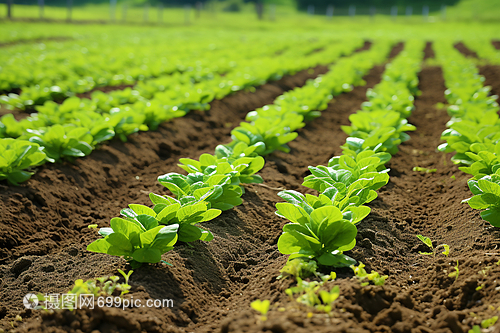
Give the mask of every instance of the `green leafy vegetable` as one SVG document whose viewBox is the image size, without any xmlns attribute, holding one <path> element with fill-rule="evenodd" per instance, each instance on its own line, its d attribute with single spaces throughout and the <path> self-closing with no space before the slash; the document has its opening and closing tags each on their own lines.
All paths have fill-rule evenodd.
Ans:
<svg viewBox="0 0 500 333">
<path fill-rule="evenodd" d="M 472 179 L 468 181 L 468 185 L 474 196 L 461 202 L 468 203 L 471 208 L 485 210 L 481 213 L 481 217 L 496 227 L 500 227 L 500 170 L 497 170 L 497 173 L 484 177 L 478 180 Z"/>
<path fill-rule="evenodd" d="M 8 138 L 9 139 L 0 139 L 0 180 L 6 179 L 11 184 L 16 185 L 29 179 L 34 173 L 25 170 L 37 166 L 43 163 L 46 157 L 45 153 L 42 152 L 38 144 L 29 141 L 12 139 Z"/>
<path fill-rule="evenodd" d="M 110 222 L 110 228 L 101 228 L 98 233 L 104 237 L 93 242 L 86 247 L 88 251 L 118 256 L 123 256 L 133 267 L 137 267 L 144 263 L 157 263 L 161 261 L 161 255 L 171 250 L 179 237 L 177 235 L 179 224 L 174 224 L 166 226 L 158 225 L 156 220 L 145 214 L 142 214 L 133 219 L 112 218 Z"/>
<path fill-rule="evenodd" d="M 310 214 L 300 207 L 289 203 L 278 203 L 276 206 L 280 214 L 292 222 L 283 226 L 283 233 L 278 240 L 278 248 L 281 253 L 290 255 L 288 260 L 292 260 L 298 258 L 314 258 L 320 264 L 326 266 L 335 266 L 339 267 L 352 265 L 354 260 L 341 253 L 350 250 L 355 246 L 357 230 L 355 226 L 347 220 L 343 219 L 343 215 L 338 208 L 331 206 L 321 207 L 312 211 Z"/>
</svg>

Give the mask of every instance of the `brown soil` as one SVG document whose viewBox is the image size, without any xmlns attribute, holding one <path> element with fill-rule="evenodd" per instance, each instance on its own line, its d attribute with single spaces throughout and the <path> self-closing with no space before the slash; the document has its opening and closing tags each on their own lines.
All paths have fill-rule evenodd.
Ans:
<svg viewBox="0 0 500 333">
<path fill-rule="evenodd" d="M 500 41 L 493 41 L 491 42 L 496 49 L 500 50 Z"/>
<path fill-rule="evenodd" d="M 432 46 L 432 42 L 426 42 L 426 45 L 424 51 L 424 60 L 426 60 L 430 58 L 435 58 L 435 54 Z"/>
<path fill-rule="evenodd" d="M 127 88 L 132 88 L 136 85 L 116 85 L 118 86 L 113 86 L 97 87 L 87 92 L 76 94 L 77 97 L 82 98 L 91 98 L 92 93 L 96 91 L 100 91 L 106 93 L 117 90 L 123 90 Z"/>
<path fill-rule="evenodd" d="M 141 268 L 132 274 L 132 298 L 174 299 L 174 308 L 152 309 L 137 308 L 122 310 L 111 308 L 42 314 L 25 310 L 20 299 L 29 291 L 46 293 L 65 292 L 76 278 L 89 278 L 116 273 L 116 269 L 125 267 L 123 259 L 86 252 L 84 247 L 97 236 L 85 226 L 96 222 L 102 228 L 130 202 L 148 204 L 148 192 L 167 193 L 156 181 L 157 175 L 180 170 L 176 165 L 179 156 L 195 158 L 205 151 L 211 152 L 217 143 L 227 141 L 229 129 L 244 116 L 246 111 L 269 102 L 263 97 L 257 102 L 252 94 L 239 93 L 217 102 L 207 113 L 194 113 L 161 127 L 158 132 L 139 133 L 126 144 L 113 142 L 73 164 L 47 166 L 21 187 L 3 186 L 1 191 L 0 272 L 2 328 L 7 329 L 17 313 L 26 319 L 20 332 L 377 332 L 466 332 L 466 327 L 499 313 L 489 309 L 490 305 L 499 307 L 498 256 L 500 232 L 491 228 L 479 218 L 479 214 L 459 201 L 470 196 L 466 183 L 467 177 L 449 162 L 449 157 L 435 151 L 440 134 L 449 118 L 445 111 L 436 110 L 433 105 L 444 100 L 444 86 L 441 69 L 428 67 L 420 74 L 422 94 L 416 101 L 416 109 L 409 121 L 418 127 L 390 163 L 391 182 L 380 190 L 378 199 L 371 203 L 372 214 L 358 225 L 358 244 L 350 255 L 389 277 L 385 285 L 361 287 L 349 270 L 338 270 L 339 278 L 331 284 L 340 284 L 341 296 L 336 302 L 332 317 L 315 313 L 309 318 L 307 309 L 301 308 L 287 298 L 284 291 L 293 282 L 274 279 L 287 259 L 277 251 L 276 242 L 286 221 L 274 215 L 278 187 L 313 193 L 300 185 L 310 165 L 326 164 L 331 156 L 340 154 L 346 136 L 340 129 L 365 99 L 366 89 L 379 81 L 383 68 L 377 66 L 366 76 L 367 85 L 337 97 L 320 118 L 300 130 L 289 154 L 277 153 L 269 156 L 262 173 L 266 185 L 248 185 L 242 205 L 205 224 L 217 236 L 212 242 L 178 246 L 163 257 L 174 266 L 154 265 Z M 450 259 L 438 253 L 435 259 L 417 253 L 428 250 L 416 240 L 415 234 L 424 234 L 439 244 L 446 243 L 451 247 Z M 261 322 L 248 305 L 257 298 L 271 300 L 273 305 L 266 322 Z M 437 168 L 437 172 L 428 174 L 411 171 L 414 166 Z M 460 275 L 457 280 L 447 277 L 459 260 Z M 478 316 L 475 320 L 470 314 L 471 310 Z M 498 322 L 493 332 L 500 330 Z"/>
<path fill-rule="evenodd" d="M 476 52 L 473 51 L 468 48 L 461 42 L 458 43 L 454 45 L 456 49 L 462 53 L 464 55 L 468 57 L 477 58 L 479 58 Z"/>
<path fill-rule="evenodd" d="M 403 42 L 399 42 L 394 46 L 389 55 L 388 58 L 391 59 L 398 55 L 404 48 L 404 44 Z"/>
<path fill-rule="evenodd" d="M 484 85 L 489 86 L 491 86 L 491 94 L 496 95 L 500 95 L 500 66 L 498 65 L 484 65 L 486 66 L 481 66 L 479 69 L 479 73 L 485 77 L 485 80 Z"/>
<path fill-rule="evenodd" d="M 70 37 L 58 36 L 54 36 L 52 37 L 48 37 L 29 39 L 21 39 L 10 42 L 0 42 L 0 48 L 3 47 L 7 47 L 20 44 L 40 43 L 54 41 L 63 41 L 72 40 L 74 39 Z"/>
</svg>

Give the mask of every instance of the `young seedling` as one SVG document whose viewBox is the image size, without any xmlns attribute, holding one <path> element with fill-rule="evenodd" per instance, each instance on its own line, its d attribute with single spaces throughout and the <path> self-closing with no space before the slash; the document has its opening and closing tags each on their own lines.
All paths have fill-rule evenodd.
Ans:
<svg viewBox="0 0 500 333">
<path fill-rule="evenodd" d="M 473 328 L 468 331 L 468 333 L 481 333 L 481 330 L 479 326 L 478 325 L 474 325 Z"/>
<path fill-rule="evenodd" d="M 413 171 L 427 173 L 433 173 L 437 171 L 437 169 L 427 169 L 429 168 L 415 166 L 413 169 Z"/>
<path fill-rule="evenodd" d="M 73 288 L 66 293 L 68 295 L 75 295 L 66 299 L 63 299 L 58 300 L 58 304 L 52 304 L 55 308 L 64 309 L 68 309 L 72 311 L 75 307 L 76 303 L 75 303 L 81 294 L 88 295 L 101 296 L 106 297 L 116 295 L 115 291 L 119 291 L 121 293 L 116 297 L 121 297 L 130 291 L 131 286 L 128 283 L 130 276 L 133 272 L 131 269 L 127 274 L 120 269 L 118 269 L 119 273 L 124 277 L 126 283 L 118 283 L 119 277 L 117 276 L 106 276 L 84 281 L 81 279 L 76 280 Z M 40 302 L 50 302 L 50 299 L 46 299 L 43 294 L 39 293 L 37 297 Z"/>
<path fill-rule="evenodd" d="M 261 301 L 259 299 L 252 302 L 251 305 L 252 308 L 257 311 L 261 314 L 261 318 L 259 318 L 263 321 L 266 321 L 267 319 L 267 314 L 269 310 L 270 305 L 270 301 L 268 300 Z"/>
<path fill-rule="evenodd" d="M 486 329 L 492 326 L 497 322 L 498 318 L 498 316 L 493 316 L 492 318 L 486 319 L 481 322 L 481 327 Z"/>
<path fill-rule="evenodd" d="M 457 259 L 457 263 L 455 267 L 454 265 L 455 272 L 453 272 L 449 274 L 448 273 L 448 277 L 453 278 L 454 276 L 455 280 L 457 280 L 459 275 L 459 263 Z"/>
<path fill-rule="evenodd" d="M 360 281 L 361 282 L 361 286 L 365 286 L 369 285 L 370 281 L 374 283 L 374 285 L 381 286 L 379 285 L 384 285 L 385 281 L 388 277 L 387 275 L 382 276 L 377 272 L 372 270 L 371 274 L 366 272 L 365 267 L 364 269 L 365 266 L 361 261 L 358 266 L 350 265 L 352 266 L 350 266 L 356 276 Z M 368 281 L 366 282 L 362 282 L 366 279 L 368 279 Z"/>
<path fill-rule="evenodd" d="M 323 312 L 328 313 L 332 311 L 332 303 L 340 296 L 340 291 L 338 286 L 335 286 L 329 291 L 319 289 L 328 281 L 336 279 L 336 273 L 332 271 L 330 275 L 322 275 L 321 277 L 322 281 L 305 281 L 298 277 L 297 278 L 297 286 L 287 289 L 286 292 L 289 296 L 297 302 L 316 309 Z M 298 297 L 294 298 L 296 294 Z"/>
<path fill-rule="evenodd" d="M 285 278 L 289 276 L 293 276 L 296 280 L 298 277 L 303 279 L 312 276 L 318 276 L 320 273 L 317 272 L 318 265 L 317 265 L 316 261 L 312 260 L 308 261 L 306 260 L 298 259 L 288 261 L 285 265 L 280 271 L 281 274 L 276 278 L 279 279 Z"/>
<path fill-rule="evenodd" d="M 450 246 L 446 244 L 442 244 L 438 245 L 435 249 L 430 238 L 420 235 L 416 235 L 417 238 L 430 248 L 432 249 L 432 252 L 423 252 L 419 251 L 420 254 L 425 255 L 433 255 L 434 258 L 436 254 L 436 250 L 440 247 L 443 247 L 445 251 L 441 252 L 441 253 L 448 257 L 450 250 Z"/>
</svg>

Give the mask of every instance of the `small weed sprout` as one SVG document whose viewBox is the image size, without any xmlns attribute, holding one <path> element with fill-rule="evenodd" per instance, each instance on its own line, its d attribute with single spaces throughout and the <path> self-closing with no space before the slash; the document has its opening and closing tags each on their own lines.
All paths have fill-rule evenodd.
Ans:
<svg viewBox="0 0 500 333">
<path fill-rule="evenodd" d="M 261 319 L 262 321 L 266 321 L 267 319 L 267 314 L 269 310 L 270 305 L 270 301 L 268 300 L 261 301 L 259 299 L 252 302 L 251 305 L 252 308 L 257 311 L 261 314 Z"/>
<path fill-rule="evenodd" d="M 425 173 L 434 173 L 438 170 L 436 169 L 427 169 L 429 168 L 415 166 L 413 169 L 413 171 Z"/>
<path fill-rule="evenodd" d="M 498 320 L 498 316 L 493 316 L 492 318 L 486 319 L 481 322 L 481 327 L 486 329 L 494 325 Z"/>
<path fill-rule="evenodd" d="M 478 325 L 474 325 L 473 328 L 468 331 L 468 333 L 481 333 L 481 330 L 479 326 Z"/>
<path fill-rule="evenodd" d="M 285 265 L 280 271 L 281 274 L 276 279 L 280 279 L 292 276 L 296 278 L 298 277 L 303 279 L 312 276 L 318 276 L 317 268 L 318 268 L 316 261 L 312 260 L 308 261 L 299 259 L 288 261 Z"/>
<path fill-rule="evenodd" d="M 332 303 L 340 296 L 340 290 L 338 286 L 334 286 L 330 291 L 319 289 L 328 281 L 336 279 L 336 275 L 333 271 L 330 275 L 325 275 L 321 276 L 322 281 L 305 281 L 299 277 L 297 277 L 297 286 L 289 288 L 284 292 L 297 302 L 326 313 L 332 312 Z"/>
<path fill-rule="evenodd" d="M 116 276 L 106 276 L 84 281 L 81 279 L 76 280 L 73 288 L 65 294 L 71 295 L 75 295 L 74 300 L 78 299 L 80 294 L 91 294 L 95 296 L 112 296 L 116 292 L 120 291 L 119 297 L 121 297 L 129 292 L 131 287 L 128 283 L 130 276 L 133 272 L 131 269 L 128 274 L 124 273 L 120 268 L 119 273 L 124 277 L 125 281 L 124 283 L 118 283 L 120 277 Z M 66 301 L 63 307 L 61 303 L 58 308 L 65 308 L 70 310 L 74 309 L 75 304 L 71 304 Z M 44 294 L 37 294 L 38 301 L 46 301 Z"/>
<path fill-rule="evenodd" d="M 388 277 L 387 275 L 382 276 L 377 272 L 372 270 L 371 274 L 366 272 L 365 267 L 364 269 L 365 266 L 361 261 L 358 266 L 350 265 L 352 266 L 350 266 L 353 271 L 355 275 L 360 281 L 361 282 L 361 286 L 367 286 L 371 281 L 375 285 L 379 286 L 384 285 L 385 281 Z M 363 281 L 367 279 L 369 281 L 363 282 Z"/>
<path fill-rule="evenodd" d="M 455 272 L 450 273 L 449 272 L 448 277 L 453 278 L 454 276 L 455 280 L 457 280 L 459 275 L 459 263 L 457 259 L 457 263 L 455 267 L 454 265 Z"/>
<path fill-rule="evenodd" d="M 430 238 L 420 235 L 416 235 L 416 237 L 420 240 L 432 250 L 432 252 L 423 252 L 419 251 L 420 254 L 425 255 L 433 255 L 434 259 L 436 255 L 436 251 L 439 247 L 443 247 L 444 250 L 441 253 L 448 257 L 450 252 L 450 246 L 446 244 L 442 244 L 438 245 L 435 249 Z"/>
</svg>

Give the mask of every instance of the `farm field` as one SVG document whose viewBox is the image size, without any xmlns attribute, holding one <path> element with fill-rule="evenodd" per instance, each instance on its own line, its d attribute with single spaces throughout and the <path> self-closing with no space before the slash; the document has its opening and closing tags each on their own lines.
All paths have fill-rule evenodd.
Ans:
<svg viewBox="0 0 500 333">
<path fill-rule="evenodd" d="M 79 26 L 51 23 L 52 32 L 39 32 L 40 23 L 1 22 L 0 27 L 0 242 L 0 332 L 441 332 L 500 333 L 500 125 L 496 95 L 500 94 L 500 38 L 497 24 L 439 22 L 431 26 L 384 21 L 374 27 L 363 21 L 355 27 L 346 19 L 329 28 L 317 22 L 304 23 L 304 27 L 281 31 L 263 22 L 260 30 L 231 29 L 233 23 L 225 22 L 225 29 L 185 27 L 172 31 L 162 27 Z M 142 301 L 171 299 L 173 307 L 144 307 L 96 306 L 73 310 L 28 309 L 22 299 L 29 293 L 39 294 L 39 304 L 50 294 L 86 294 L 95 292 L 81 281 L 119 275 L 119 288 L 99 294 Z M 133 272 L 126 280 L 118 271 Z"/>
</svg>

